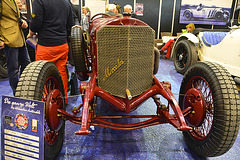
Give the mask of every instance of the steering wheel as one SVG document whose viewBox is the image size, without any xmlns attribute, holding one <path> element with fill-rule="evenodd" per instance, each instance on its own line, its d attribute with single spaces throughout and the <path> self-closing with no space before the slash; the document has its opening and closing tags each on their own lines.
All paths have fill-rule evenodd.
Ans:
<svg viewBox="0 0 240 160">
<path fill-rule="evenodd" d="M 109 17 L 110 15 L 106 13 L 98 13 L 94 15 L 91 19 L 92 21 L 96 16 L 103 15 L 104 15 Z"/>
</svg>

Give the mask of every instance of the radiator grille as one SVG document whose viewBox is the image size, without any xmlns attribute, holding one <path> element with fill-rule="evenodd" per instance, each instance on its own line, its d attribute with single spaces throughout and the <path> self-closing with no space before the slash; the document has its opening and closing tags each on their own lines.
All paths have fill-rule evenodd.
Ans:
<svg viewBox="0 0 240 160">
<path fill-rule="evenodd" d="M 126 98 L 126 88 L 129 89 L 133 97 L 139 95 L 148 89 L 152 86 L 153 78 L 153 64 L 154 58 L 153 54 L 154 42 L 154 37 L 155 33 L 150 27 L 146 26 L 106 26 L 101 29 L 97 32 L 98 70 L 98 86 L 104 90 L 115 96 Z"/>
</svg>

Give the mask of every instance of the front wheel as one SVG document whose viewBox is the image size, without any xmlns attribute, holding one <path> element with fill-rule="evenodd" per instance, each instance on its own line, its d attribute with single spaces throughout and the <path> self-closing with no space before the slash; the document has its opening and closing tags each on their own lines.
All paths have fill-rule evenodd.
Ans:
<svg viewBox="0 0 240 160">
<path fill-rule="evenodd" d="M 188 131 L 184 131 L 183 134 L 185 141 L 188 146 L 193 152 L 199 156 L 206 157 L 220 156 L 228 151 L 232 146 L 238 134 L 239 126 L 240 106 L 240 102 L 238 92 L 235 84 L 230 74 L 223 67 L 216 63 L 206 62 L 198 62 L 190 68 L 184 76 L 181 86 L 180 91 L 180 95 L 185 95 L 179 97 L 179 104 L 183 110 L 190 107 L 192 112 L 185 117 L 186 121 L 189 126 L 193 127 L 193 129 Z"/>
<path fill-rule="evenodd" d="M 54 107 L 65 110 L 64 101 L 63 99 L 64 95 L 64 90 L 62 80 L 59 72 L 57 68 L 54 63 L 47 61 L 36 61 L 31 63 L 26 67 L 21 75 L 19 82 L 17 87 L 15 96 L 18 97 L 32 100 L 45 101 L 44 130 L 44 160 L 55 160 L 62 147 L 64 138 L 65 122 L 55 115 L 51 114 L 51 110 L 48 110 L 49 106 L 54 105 Z M 49 125 L 50 120 L 54 125 Z M 58 105 L 62 103 L 63 105 Z"/>
<path fill-rule="evenodd" d="M 194 44 L 187 40 L 182 40 L 178 41 L 175 48 L 174 47 L 173 56 L 173 61 L 176 71 L 182 74 L 184 74 L 190 66 L 197 62 L 198 58 L 196 47 L 195 48 Z"/>
</svg>

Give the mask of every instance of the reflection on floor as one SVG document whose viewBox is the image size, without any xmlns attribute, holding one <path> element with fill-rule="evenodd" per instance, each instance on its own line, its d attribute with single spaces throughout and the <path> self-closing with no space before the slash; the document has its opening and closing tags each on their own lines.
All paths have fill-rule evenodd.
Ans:
<svg viewBox="0 0 240 160">
<path fill-rule="evenodd" d="M 98 127 L 91 128 L 92 134 L 88 135 L 75 135 L 74 132 L 79 130 L 80 126 L 67 121 L 65 131 L 65 138 L 63 146 L 58 158 L 58 160 L 64 160 L 95 159 L 97 160 L 102 159 L 114 160 L 137 159 L 154 160 L 163 159 L 167 160 L 178 159 L 180 160 L 185 159 L 195 160 L 196 159 L 204 159 L 197 156 L 189 150 L 184 141 L 182 133 L 169 124 L 159 125 L 131 131 L 121 131 Z M 178 101 L 178 94 L 183 75 L 176 73 L 172 61 L 168 60 L 163 60 L 161 59 L 158 73 L 156 76 L 159 81 L 169 81 L 172 86 L 172 91 Z M 240 159 L 240 133 L 239 133 L 236 141 L 232 148 L 225 154 L 219 157 L 213 158 L 205 158 L 208 159 Z M 156 107 L 151 98 L 145 102 L 136 110 L 130 113 L 134 115 L 145 114 L 156 114 Z M 106 107 L 106 103 L 102 100 L 98 98 L 98 115 L 119 115 L 120 113 L 110 110 Z M 69 94 L 67 110 L 71 114 L 72 109 L 82 103 L 81 97 L 71 97 Z M 1 95 L 8 95 L 12 96 L 11 90 L 8 83 L 8 79 L 0 79 Z M 113 120 L 114 122 L 123 123 L 129 123 L 138 122 L 138 118 L 133 120 Z M 163 103 L 167 101 L 162 100 Z"/>
</svg>

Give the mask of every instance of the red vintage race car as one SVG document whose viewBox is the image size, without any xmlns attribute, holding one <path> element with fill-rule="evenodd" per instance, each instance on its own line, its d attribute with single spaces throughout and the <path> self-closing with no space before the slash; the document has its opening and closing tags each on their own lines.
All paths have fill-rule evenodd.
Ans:
<svg viewBox="0 0 240 160">
<path fill-rule="evenodd" d="M 53 63 L 46 61 L 36 61 L 28 65 L 22 74 L 16 92 L 16 97 L 45 101 L 45 108 L 44 155 L 45 159 L 55 159 L 62 147 L 64 136 L 65 120 L 79 125 L 79 129 L 76 129 L 75 135 L 84 135 L 91 134 L 89 127 L 94 126 L 104 127 L 119 130 L 130 130 L 167 123 L 173 125 L 177 130 L 182 131 L 186 142 L 190 149 L 199 156 L 209 157 L 222 155 L 230 149 L 236 139 L 239 128 L 240 102 L 236 86 L 230 74 L 221 66 L 215 63 L 209 62 L 201 62 L 197 63 L 190 68 L 185 75 L 181 84 L 180 90 L 179 103 L 176 99 L 171 91 L 171 83 L 166 81 L 161 82 L 153 75 L 157 72 L 159 60 L 159 53 L 154 47 L 154 40 L 155 34 L 152 28 L 140 20 L 132 18 L 127 15 L 121 18 L 117 17 L 111 17 L 103 13 L 101 18 L 94 16 L 90 22 L 89 32 L 85 33 L 78 27 L 72 28 L 72 34 L 71 39 L 73 54 L 73 60 L 79 79 L 85 80 L 89 78 L 89 82 L 82 82 L 80 86 L 83 102 L 70 113 L 65 111 L 63 84 L 58 69 Z M 137 109 L 141 104 L 149 98 L 153 99 L 156 105 L 156 114 L 152 115 L 129 115 L 127 114 Z M 125 112 L 127 115 L 115 115 L 99 116 L 96 111 L 97 105 L 96 100 L 99 98 L 103 99 L 108 103 L 110 108 L 120 112 Z M 121 119 L 137 118 L 142 120 L 137 123 L 127 124 L 113 123 L 109 119 Z M 167 100 L 167 105 L 161 102 L 160 97 Z"/>
</svg>

